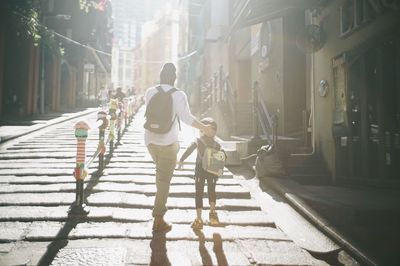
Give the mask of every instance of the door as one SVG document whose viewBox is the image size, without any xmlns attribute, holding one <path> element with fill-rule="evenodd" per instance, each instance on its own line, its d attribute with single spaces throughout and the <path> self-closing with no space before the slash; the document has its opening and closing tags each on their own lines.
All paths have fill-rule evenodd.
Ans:
<svg viewBox="0 0 400 266">
<path fill-rule="evenodd" d="M 399 154 L 400 147 L 400 77 L 400 50 L 398 41 L 391 40 L 364 52 L 354 59 L 349 66 L 348 71 L 349 76 L 348 85 L 349 98 L 348 101 L 349 135 L 348 159 L 349 157 L 349 177 L 375 179 L 399 179 L 400 153 Z"/>
</svg>

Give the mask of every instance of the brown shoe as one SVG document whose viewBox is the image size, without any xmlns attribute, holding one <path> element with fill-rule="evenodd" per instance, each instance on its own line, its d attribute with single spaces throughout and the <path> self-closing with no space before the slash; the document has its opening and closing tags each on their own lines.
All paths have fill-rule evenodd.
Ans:
<svg viewBox="0 0 400 266">
<path fill-rule="evenodd" d="M 172 229 L 172 225 L 168 223 L 164 220 L 162 216 L 156 216 L 154 219 L 153 226 L 152 230 L 154 231 L 163 232 L 168 232 Z"/>
</svg>

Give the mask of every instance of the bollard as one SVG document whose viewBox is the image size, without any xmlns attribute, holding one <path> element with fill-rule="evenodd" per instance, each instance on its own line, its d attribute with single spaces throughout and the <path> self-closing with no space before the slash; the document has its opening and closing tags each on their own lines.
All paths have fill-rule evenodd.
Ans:
<svg viewBox="0 0 400 266">
<path fill-rule="evenodd" d="M 87 123 L 83 121 L 80 121 L 74 125 L 75 132 L 75 136 L 77 139 L 77 147 L 76 166 L 74 172 L 74 176 L 76 180 L 76 199 L 74 205 L 70 209 L 69 213 L 73 215 L 86 215 L 89 213 L 89 209 L 87 207 L 84 203 L 84 190 L 83 186 L 84 184 L 84 180 L 87 175 L 87 170 L 85 169 L 86 151 L 86 140 L 88 135 L 88 131 L 90 128 Z"/>
<path fill-rule="evenodd" d="M 128 98 L 124 98 L 123 101 L 124 118 L 125 122 L 124 123 L 125 125 L 124 132 L 127 128 L 127 126 L 129 122 L 128 122 L 129 106 L 129 100 Z"/>
<path fill-rule="evenodd" d="M 120 144 L 121 136 L 122 121 L 123 111 L 123 104 L 122 102 L 118 102 L 118 107 L 119 111 L 117 115 L 117 125 L 118 129 L 117 134 L 117 143 Z"/>
<path fill-rule="evenodd" d="M 117 114 L 116 113 L 117 109 L 118 101 L 117 99 L 112 99 L 111 98 L 109 107 L 110 123 L 109 127 L 110 131 L 109 133 L 110 143 L 110 155 L 114 154 L 113 153 L 114 148 L 115 130 L 115 122 L 117 118 Z"/>
<path fill-rule="evenodd" d="M 108 126 L 107 113 L 103 111 L 99 111 L 97 115 L 98 118 L 97 121 L 101 120 L 103 124 L 99 125 L 99 143 L 98 148 L 99 152 L 99 156 L 98 173 L 102 173 L 104 169 L 104 156 L 106 151 L 105 142 L 105 130 L 107 127 Z"/>
<path fill-rule="evenodd" d="M 129 101 L 129 122 L 131 122 L 133 118 L 134 110 L 134 99 L 136 98 L 130 98 Z"/>
</svg>

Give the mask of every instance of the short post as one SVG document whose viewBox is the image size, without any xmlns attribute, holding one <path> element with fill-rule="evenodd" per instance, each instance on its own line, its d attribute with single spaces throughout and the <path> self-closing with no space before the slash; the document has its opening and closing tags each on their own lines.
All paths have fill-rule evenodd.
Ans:
<svg viewBox="0 0 400 266">
<path fill-rule="evenodd" d="M 87 170 L 85 169 L 86 151 L 86 140 L 88 135 L 88 131 L 90 128 L 87 123 L 83 121 L 80 121 L 74 125 L 75 132 L 75 136 L 77 139 L 77 147 L 76 166 L 74 172 L 74 176 L 76 180 L 76 199 L 72 207 L 70 208 L 69 213 L 71 215 L 85 216 L 89 213 L 89 209 L 87 207 L 84 203 L 84 180 L 87 175 Z"/>
<path fill-rule="evenodd" d="M 128 109 L 129 107 L 128 111 L 129 115 L 129 122 L 130 124 L 133 118 L 133 112 L 134 98 L 129 98 L 129 102 L 128 107 L 129 105 Z"/>
<path fill-rule="evenodd" d="M 110 100 L 109 109 L 110 121 L 110 125 L 109 129 L 110 129 L 109 135 L 110 141 L 110 155 L 114 154 L 113 153 L 114 148 L 115 130 L 115 122 L 117 118 L 116 110 L 117 110 L 118 101 L 116 99 L 112 99 Z"/>
<path fill-rule="evenodd" d="M 128 98 L 124 98 L 123 101 L 124 117 L 125 123 L 124 121 L 125 126 L 124 127 L 124 132 L 127 128 L 127 126 L 129 122 L 128 121 L 128 117 L 129 109 L 128 111 L 129 105 L 129 100 Z"/>
<path fill-rule="evenodd" d="M 133 118 L 134 110 L 135 98 L 130 98 L 129 101 L 129 120 L 130 124 Z"/>
<path fill-rule="evenodd" d="M 99 145 L 98 143 L 99 156 L 98 173 L 102 173 L 104 169 L 104 156 L 106 151 L 105 142 L 105 130 L 107 127 L 108 126 L 107 113 L 103 111 L 99 111 L 97 117 L 98 117 L 97 121 L 102 121 L 102 123 L 103 124 L 99 125 Z"/>
<path fill-rule="evenodd" d="M 123 111 L 123 104 L 122 102 L 118 102 L 118 107 L 117 122 L 118 131 L 117 134 L 117 143 L 120 144 L 121 136 L 122 121 Z"/>
</svg>

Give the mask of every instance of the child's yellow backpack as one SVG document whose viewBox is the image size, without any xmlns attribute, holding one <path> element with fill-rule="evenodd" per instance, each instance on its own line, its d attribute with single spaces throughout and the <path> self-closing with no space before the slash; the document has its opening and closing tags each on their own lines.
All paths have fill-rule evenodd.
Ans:
<svg viewBox="0 0 400 266">
<path fill-rule="evenodd" d="M 200 138 L 199 139 L 203 144 L 206 147 L 202 156 L 202 168 L 206 171 L 217 176 L 222 176 L 226 160 L 226 156 L 225 152 L 221 150 L 217 150 L 216 145 L 212 146 L 214 147 L 209 147 L 205 142 L 205 141 Z"/>
</svg>

